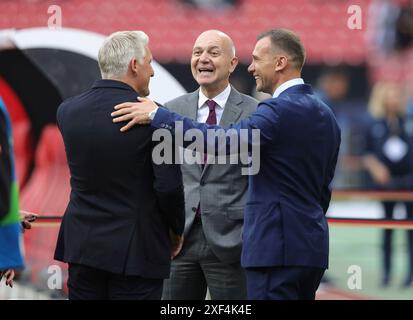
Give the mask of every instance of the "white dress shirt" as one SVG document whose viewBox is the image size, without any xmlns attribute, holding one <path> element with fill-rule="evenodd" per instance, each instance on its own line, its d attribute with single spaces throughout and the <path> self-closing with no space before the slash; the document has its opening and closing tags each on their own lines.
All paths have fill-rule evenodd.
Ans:
<svg viewBox="0 0 413 320">
<path fill-rule="evenodd" d="M 208 117 L 209 113 L 209 109 L 206 103 L 207 100 L 214 100 L 217 105 L 215 109 L 217 121 L 217 124 L 219 124 L 227 101 L 229 97 L 231 91 L 231 87 L 229 84 L 222 92 L 215 97 L 211 99 L 204 95 L 201 89 L 199 91 L 198 107 L 197 118 L 197 122 L 205 123 Z"/>
<path fill-rule="evenodd" d="M 296 78 L 285 82 L 278 87 L 275 91 L 273 95 L 273 98 L 277 98 L 282 92 L 291 87 L 296 85 L 303 84 L 304 84 L 304 82 L 302 78 Z"/>
</svg>

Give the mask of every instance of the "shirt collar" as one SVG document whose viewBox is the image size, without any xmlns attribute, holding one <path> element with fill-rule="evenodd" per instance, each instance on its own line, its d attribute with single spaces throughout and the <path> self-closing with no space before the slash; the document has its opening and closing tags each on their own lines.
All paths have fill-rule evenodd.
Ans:
<svg viewBox="0 0 413 320">
<path fill-rule="evenodd" d="M 285 82 L 278 87 L 275 91 L 273 95 L 273 98 L 277 98 L 282 92 L 291 87 L 297 85 L 304 84 L 304 82 L 302 78 L 295 78 Z"/>
<path fill-rule="evenodd" d="M 231 91 L 231 87 L 229 84 L 221 93 L 211 99 L 210 99 L 204 95 L 201 89 L 199 89 L 199 91 L 198 108 L 202 108 L 205 104 L 207 100 L 214 100 L 219 107 L 223 109 L 224 109 L 226 103 L 229 97 Z"/>
</svg>

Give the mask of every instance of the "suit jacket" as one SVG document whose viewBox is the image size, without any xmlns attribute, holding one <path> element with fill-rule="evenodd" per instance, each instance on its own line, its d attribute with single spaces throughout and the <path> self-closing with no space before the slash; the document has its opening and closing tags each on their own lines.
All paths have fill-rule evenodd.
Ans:
<svg viewBox="0 0 413 320">
<path fill-rule="evenodd" d="M 245 197 L 248 184 L 248 177 L 241 175 L 241 166 L 237 164 L 230 164 L 228 156 L 225 164 L 207 164 L 203 167 L 199 164 L 190 164 L 184 163 L 181 167 L 183 176 L 185 192 L 185 210 L 186 214 L 185 235 L 189 232 L 194 220 L 198 204 L 200 204 L 200 208 L 203 230 L 206 238 L 211 249 L 220 260 L 227 263 L 233 263 L 240 260 L 242 244 L 242 231 L 244 216 Z M 245 118 L 256 110 L 258 101 L 232 88 L 219 124 L 223 126 L 227 126 Z M 199 90 L 179 97 L 165 104 L 168 109 L 195 120 L 197 119 Z"/>
<path fill-rule="evenodd" d="M 88 92 L 64 101 L 57 110 L 57 120 L 64 142 L 71 175 L 71 191 L 70 200 L 62 221 L 54 259 L 72 263 L 81 264 L 119 274 L 140 276 L 150 278 L 169 278 L 170 260 L 170 252 L 169 227 L 177 234 L 182 234 L 184 225 L 184 198 L 181 172 L 178 165 L 155 165 L 152 161 L 152 129 L 148 126 L 135 128 L 125 133 L 120 132 L 121 124 L 113 124 L 111 116 L 115 105 L 123 102 L 136 100 L 137 94 L 130 86 L 122 82 L 110 80 L 98 80 Z"/>
<path fill-rule="evenodd" d="M 330 183 L 334 175 L 340 143 L 340 130 L 335 118 L 329 107 L 316 97 L 309 85 L 304 84 L 287 88 L 279 97 L 266 100 L 259 104 L 257 111 L 246 119 L 225 129 L 235 129 L 260 130 L 260 169 L 258 174 L 249 177 L 249 187 L 245 212 L 243 240 L 242 265 L 246 267 L 287 266 L 306 266 L 328 268 L 328 254 L 329 250 L 328 227 L 325 216 L 331 197 Z M 201 129 L 206 139 L 206 129 L 220 127 L 200 124 L 159 107 L 152 124 L 155 127 L 162 127 L 174 131 L 174 121 L 183 121 L 184 131 L 193 128 Z"/>
</svg>

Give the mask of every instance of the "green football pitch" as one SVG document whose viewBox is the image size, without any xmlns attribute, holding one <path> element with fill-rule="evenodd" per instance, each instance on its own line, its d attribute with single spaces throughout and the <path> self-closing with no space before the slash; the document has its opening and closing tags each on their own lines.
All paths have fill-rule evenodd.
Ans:
<svg viewBox="0 0 413 320">
<path fill-rule="evenodd" d="M 379 228 L 367 227 L 330 226 L 330 265 L 329 269 L 326 273 L 326 279 L 335 287 L 344 291 L 374 299 L 404 299 L 413 300 L 413 285 L 408 288 L 403 288 L 402 284 L 406 274 L 408 266 L 407 253 L 407 230 L 394 230 L 393 239 L 393 267 L 390 285 L 387 287 L 381 287 L 382 267 L 382 238 L 383 230 Z M 356 288 L 350 289 L 351 284 L 355 284 L 354 272 L 355 268 L 361 271 L 361 289 Z"/>
</svg>

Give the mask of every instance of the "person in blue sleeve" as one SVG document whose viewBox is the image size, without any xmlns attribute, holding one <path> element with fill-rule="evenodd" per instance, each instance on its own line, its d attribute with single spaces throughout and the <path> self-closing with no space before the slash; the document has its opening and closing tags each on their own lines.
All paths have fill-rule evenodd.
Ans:
<svg viewBox="0 0 413 320">
<path fill-rule="evenodd" d="M 11 122 L 5 105 L 0 96 L 0 280 L 4 277 L 8 286 L 12 287 L 16 269 L 22 269 L 24 265 L 22 250 L 21 228 L 18 204 L 18 188 L 14 168 Z"/>
</svg>

